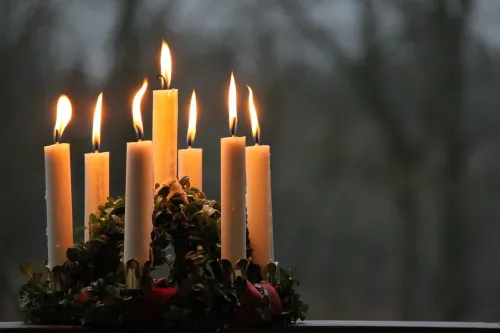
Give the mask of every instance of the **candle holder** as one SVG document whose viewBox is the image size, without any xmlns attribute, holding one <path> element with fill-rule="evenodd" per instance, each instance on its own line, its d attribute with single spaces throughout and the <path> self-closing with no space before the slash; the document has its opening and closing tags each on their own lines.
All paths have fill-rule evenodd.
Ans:
<svg viewBox="0 0 500 333">
<path fill-rule="evenodd" d="M 123 197 L 110 198 L 99 207 L 99 214 L 91 216 L 92 239 L 75 243 L 67 252 L 67 262 L 47 270 L 48 278 L 44 280 L 42 273 L 37 273 L 28 263 L 21 265 L 21 270 L 29 280 L 20 287 L 19 303 L 27 324 L 91 325 L 102 328 L 119 326 L 145 328 L 152 331 L 168 328 L 173 332 L 182 331 L 199 331 L 215 333 L 228 328 L 234 329 L 273 324 L 286 325 L 304 319 L 308 309 L 295 289 L 298 284 L 294 271 L 277 267 L 277 263 L 269 263 L 263 269 L 251 260 L 251 245 L 247 233 L 247 256 L 234 264 L 220 256 L 220 231 L 221 207 L 217 201 L 206 198 L 204 193 L 189 186 L 189 179 L 185 177 L 178 181 L 158 188 L 154 200 L 153 227 L 150 260 L 142 264 L 134 258 L 123 261 L 124 243 L 125 209 Z M 159 279 L 152 279 L 151 271 L 164 265 L 170 266 L 169 275 Z"/>
</svg>

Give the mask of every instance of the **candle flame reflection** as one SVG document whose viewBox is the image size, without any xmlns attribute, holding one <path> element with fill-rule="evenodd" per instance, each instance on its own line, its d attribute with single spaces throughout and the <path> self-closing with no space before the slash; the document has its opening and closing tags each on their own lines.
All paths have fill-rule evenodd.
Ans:
<svg viewBox="0 0 500 333">
<path fill-rule="evenodd" d="M 71 103 L 69 99 L 66 95 L 61 95 L 58 100 L 57 105 L 57 114 L 56 123 L 54 129 L 54 142 L 59 143 L 64 130 L 71 118 L 72 114 L 72 108 Z"/>
<path fill-rule="evenodd" d="M 163 40 L 162 44 L 160 60 L 161 70 L 161 74 L 163 78 L 166 82 L 164 82 L 164 89 L 166 89 L 170 87 L 172 72 L 172 62 L 170 50 L 168 44 L 164 41 Z"/>
<path fill-rule="evenodd" d="M 99 95 L 96 103 L 94 116 L 93 123 L 93 130 L 92 139 L 93 147 L 95 152 L 98 152 L 100 147 L 100 138 L 101 124 L 102 102 L 103 94 L 102 91 Z"/>
<path fill-rule="evenodd" d="M 236 101 L 237 95 L 235 81 L 233 72 L 232 74 L 231 72 L 231 78 L 229 90 L 229 96 L 228 100 L 229 104 L 229 123 L 231 135 L 234 136 L 235 134 L 237 122 L 237 99 Z"/>
<path fill-rule="evenodd" d="M 190 106 L 189 121 L 187 137 L 187 143 L 188 147 L 191 147 L 195 137 L 196 131 L 197 113 L 196 94 L 194 90 L 193 91 Z"/>
<path fill-rule="evenodd" d="M 143 127 L 141 113 L 141 101 L 144 94 L 147 88 L 148 84 L 147 78 L 146 80 L 145 78 L 142 86 L 136 94 L 133 100 L 132 113 L 133 111 L 133 122 L 137 137 L 138 141 L 141 141 L 143 137 Z"/>
<path fill-rule="evenodd" d="M 260 126 L 259 126 L 257 114 L 254 102 L 253 96 L 253 92 L 250 86 L 246 85 L 249 91 L 249 107 L 251 122 L 252 129 L 252 133 L 254 140 L 255 144 L 260 144 Z"/>
</svg>

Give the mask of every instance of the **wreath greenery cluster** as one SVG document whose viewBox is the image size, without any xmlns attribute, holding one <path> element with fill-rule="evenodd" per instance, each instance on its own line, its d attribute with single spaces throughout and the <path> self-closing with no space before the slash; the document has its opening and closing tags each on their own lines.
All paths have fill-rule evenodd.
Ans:
<svg viewBox="0 0 500 333">
<path fill-rule="evenodd" d="M 155 328 L 179 331 L 191 331 L 202 329 L 206 332 L 215 332 L 228 328 L 235 314 L 241 306 L 240 302 L 246 291 L 245 286 L 250 282 L 263 296 L 251 313 L 251 326 L 274 323 L 285 325 L 305 318 L 308 306 L 301 301 L 294 288 L 299 284 L 293 270 L 280 268 L 279 272 L 274 273 L 276 267 L 273 263 L 267 267 L 264 279 L 258 266 L 243 259 L 235 269 L 220 264 L 220 203 L 207 199 L 203 192 L 189 185 L 189 177 L 161 187 L 157 184 L 154 207 L 150 268 L 143 274 L 140 291 L 126 290 L 123 259 L 125 202 L 123 197 L 109 198 L 105 204 L 99 207 L 100 216 L 90 215 L 91 239 L 86 242 L 80 241 L 67 250 L 67 262 L 50 270 L 45 262 L 46 273 L 35 272 L 29 262 L 19 266 L 21 270 L 29 279 L 20 289 L 19 303 L 27 324 L 60 324 L 106 326 L 125 325 L 130 314 L 140 311 L 141 299 L 150 292 L 157 282 L 151 276 L 150 272 L 166 264 L 169 268 L 169 276 L 162 281 L 166 287 L 177 287 L 176 292 L 157 312 L 148 325 Z M 271 316 L 269 295 L 261 284 L 265 279 L 276 291 L 281 302 L 282 316 Z M 247 231 L 247 256 L 251 257 L 250 239 Z"/>
</svg>

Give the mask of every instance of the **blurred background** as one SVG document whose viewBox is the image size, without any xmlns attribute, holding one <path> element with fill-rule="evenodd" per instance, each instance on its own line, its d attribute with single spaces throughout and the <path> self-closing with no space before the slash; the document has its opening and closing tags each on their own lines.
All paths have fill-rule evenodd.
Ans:
<svg viewBox="0 0 500 333">
<path fill-rule="evenodd" d="M 62 139 L 71 144 L 75 227 L 83 224 L 83 155 L 92 150 L 91 137 L 94 106 L 98 93 L 104 92 L 102 150 L 111 152 L 111 195 L 124 193 L 126 142 L 136 140 L 131 118 L 131 100 L 146 76 L 151 86 L 142 107 L 146 138 L 151 138 L 151 89 L 158 89 L 159 55 L 162 38 L 169 42 L 173 58 L 172 86 L 179 89 L 179 147 L 185 148 L 190 92 L 195 88 L 198 96 L 198 130 L 194 146 L 204 148 L 204 189 L 209 197 L 220 198 L 220 138 L 228 135 L 227 91 L 231 71 L 235 72 L 239 95 L 239 134 L 247 136 L 247 143 L 252 145 L 245 84 L 252 85 L 258 105 L 263 144 L 271 144 L 274 227 L 277 261 L 286 266 L 296 265 L 301 281 L 300 293 L 310 305 L 310 319 L 451 320 L 500 321 L 500 71 L 500 3 L 495 0 L 280 0 L 182 0 L 111 0 L 63 1 L 1 0 L 0 5 L 0 105 L 2 119 L 1 210 L 0 320 L 20 320 L 16 293 L 23 280 L 17 265 L 25 260 L 40 263 L 46 255 L 43 146 L 51 144 L 58 95 L 67 93 L 73 101 L 73 117 Z"/>
</svg>

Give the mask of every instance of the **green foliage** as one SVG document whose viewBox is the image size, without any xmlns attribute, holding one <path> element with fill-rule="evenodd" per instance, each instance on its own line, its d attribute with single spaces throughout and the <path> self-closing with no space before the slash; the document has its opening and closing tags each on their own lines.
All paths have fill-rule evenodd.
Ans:
<svg viewBox="0 0 500 333">
<path fill-rule="evenodd" d="M 154 198 L 153 229 L 151 236 L 151 269 L 167 264 L 171 270 L 166 284 L 178 287 L 177 293 L 163 308 L 155 326 L 172 329 L 178 331 L 203 329 L 207 331 L 215 332 L 226 326 L 240 305 L 240 299 L 245 291 L 246 277 L 241 275 L 232 284 L 223 279 L 220 261 L 220 204 L 205 197 L 204 193 L 190 185 L 188 176 L 164 186 L 155 185 L 157 193 Z M 32 324 L 80 324 L 101 326 L 122 324 L 131 306 L 140 301 L 141 296 L 149 292 L 154 282 L 148 273 L 143 279 L 141 291 L 135 292 L 125 289 L 123 258 L 125 215 L 124 197 L 109 197 L 106 202 L 98 207 L 99 215 L 89 215 L 90 240 L 77 242 L 67 250 L 67 262 L 51 270 L 46 267 L 46 276 L 33 270 L 28 262 L 19 267 L 28 280 L 20 289 L 19 305 L 26 315 L 25 322 Z M 273 282 L 282 300 L 286 323 L 304 318 L 307 307 L 300 300 L 294 289 L 298 283 L 291 270 L 281 270 L 281 279 Z M 253 324 L 268 323 L 270 319 L 268 294 L 257 282 L 251 281 L 264 297 L 254 312 Z M 247 229 L 247 253 L 251 254 L 250 241 Z M 174 251 L 174 256 L 166 253 L 171 246 Z"/>
<path fill-rule="evenodd" d="M 295 287 L 299 287 L 299 282 L 296 277 L 296 270 L 280 268 L 280 278 L 278 282 L 274 284 L 275 288 L 279 295 L 282 305 L 283 311 L 285 315 L 285 319 L 287 323 L 294 322 L 305 319 L 305 315 L 308 310 L 308 305 L 304 303 L 300 299 L 300 295 L 295 291 Z"/>
</svg>

